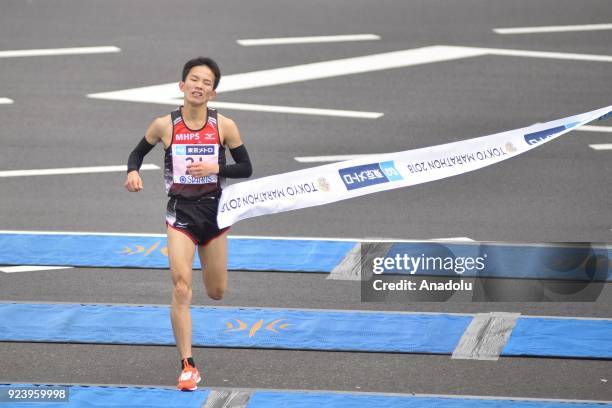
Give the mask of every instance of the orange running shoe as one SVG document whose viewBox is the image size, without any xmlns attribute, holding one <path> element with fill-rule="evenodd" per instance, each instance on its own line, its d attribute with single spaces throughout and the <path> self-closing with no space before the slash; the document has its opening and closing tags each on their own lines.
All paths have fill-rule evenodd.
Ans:
<svg viewBox="0 0 612 408">
<path fill-rule="evenodd" d="M 201 381 L 201 377 L 196 367 L 192 367 L 185 359 L 184 363 L 184 367 L 178 379 L 178 383 L 177 388 L 182 391 L 193 391 L 197 389 L 197 384 Z"/>
</svg>

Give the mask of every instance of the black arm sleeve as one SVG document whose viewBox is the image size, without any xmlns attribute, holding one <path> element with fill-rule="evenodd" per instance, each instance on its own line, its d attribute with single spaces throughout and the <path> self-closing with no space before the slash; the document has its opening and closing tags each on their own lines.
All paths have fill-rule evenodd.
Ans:
<svg viewBox="0 0 612 408">
<path fill-rule="evenodd" d="M 130 154 L 128 159 L 127 170 L 128 173 L 135 170 L 138 171 L 142 165 L 143 160 L 146 154 L 147 154 L 153 149 L 155 145 L 150 145 L 144 136 L 142 139 Z"/>
<path fill-rule="evenodd" d="M 229 165 L 220 165 L 219 170 L 219 176 L 230 178 L 247 178 L 251 176 L 252 172 L 252 167 L 249 156 L 244 144 L 230 150 L 231 155 L 236 163 Z"/>
</svg>

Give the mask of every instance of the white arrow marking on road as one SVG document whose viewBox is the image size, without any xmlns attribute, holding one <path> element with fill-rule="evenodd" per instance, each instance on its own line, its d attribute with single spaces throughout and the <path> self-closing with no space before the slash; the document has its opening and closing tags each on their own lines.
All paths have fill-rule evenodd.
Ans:
<svg viewBox="0 0 612 408">
<path fill-rule="evenodd" d="M 119 172 L 123 172 L 127 171 L 127 165 L 119 165 L 117 166 L 108 166 L 86 167 L 61 168 L 47 169 L 18 170 L 4 171 L 0 171 L 0 177 L 12 177 L 29 176 L 52 175 L 77 174 L 94 173 Z M 159 166 L 152 164 L 143 164 L 140 170 L 160 170 Z"/>
<path fill-rule="evenodd" d="M 475 48 L 434 46 L 408 50 L 385 53 L 353 58 L 349 58 L 278 68 L 224 76 L 217 92 L 221 93 L 321 79 L 409 66 L 483 55 L 487 53 Z M 157 103 L 174 105 L 181 102 L 183 97 L 176 82 L 160 85 L 87 95 L 91 98 L 137 102 Z"/>
<path fill-rule="evenodd" d="M 0 98 L 0 104 L 13 104 L 14 101 L 12 99 L 6 98 Z"/>
<path fill-rule="evenodd" d="M 0 267 L 0 272 L 9 273 L 31 272 L 35 271 L 56 270 L 67 269 L 71 269 L 74 267 L 52 266 L 43 266 L 25 265 L 23 266 L 16 266 Z"/>
<path fill-rule="evenodd" d="M 280 45 L 287 44 L 316 43 L 341 42 L 381 40 L 380 36 L 372 34 L 356 34 L 354 35 L 319 36 L 297 37 L 271 38 L 257 39 L 243 39 L 237 40 L 237 44 L 244 46 Z"/>
<path fill-rule="evenodd" d="M 353 58 L 348 58 L 286 67 L 225 76 L 217 91 L 221 93 L 270 86 L 376 71 L 484 55 L 482 51 L 475 49 L 456 47 L 434 46 L 408 50 L 385 53 Z M 183 97 L 176 83 L 159 85 L 86 95 L 90 98 L 174 105 L 180 105 Z M 375 119 L 383 115 L 378 112 L 337 111 L 329 109 L 316 110 L 309 108 L 304 108 L 212 102 L 211 107 L 223 107 L 229 109 L 308 114 L 322 114 L 330 116 L 358 117 Z"/>
<path fill-rule="evenodd" d="M 296 107 L 265 105 L 249 104 L 239 103 L 217 102 L 212 101 L 208 105 L 213 108 L 230 109 L 248 111 L 253 111 L 296 114 L 324 116 L 345 117 L 375 119 L 383 116 L 383 113 L 375 112 L 354 111 L 346 110 L 323 109 Z"/>
<path fill-rule="evenodd" d="M 595 150 L 612 150 L 612 144 L 591 144 L 588 146 Z"/>
<path fill-rule="evenodd" d="M 451 46 L 432 46 L 420 48 L 313 63 L 225 76 L 218 89 L 218 93 L 228 92 L 328 78 L 433 63 L 487 55 L 514 56 L 523 57 L 604 62 L 612 62 L 612 56 L 503 49 Z M 171 105 L 181 105 L 182 95 L 175 82 L 159 85 L 86 95 L 90 98 Z M 238 109 L 278 111 L 297 113 L 305 108 L 254 105 L 246 104 L 227 104 L 226 109 Z M 375 112 L 362 112 L 373 117 L 380 114 Z M 334 110 L 324 110 L 329 116 Z M 313 110 L 308 114 L 314 114 Z"/>
<path fill-rule="evenodd" d="M 496 33 L 505 35 L 508 34 L 521 34 L 540 33 L 563 32 L 585 31 L 604 30 L 612 30 L 612 24 L 589 24 L 587 25 L 576 25 L 554 26 L 528 27 L 504 28 L 497 28 L 492 30 Z"/>
<path fill-rule="evenodd" d="M 0 58 L 28 57 L 37 56 L 46 56 L 69 55 L 95 54 L 104 53 L 116 53 L 121 51 L 120 48 L 113 46 L 98 46 L 94 47 L 78 47 L 68 48 L 46 49 L 13 50 L 4 51 L 0 51 Z"/>
<path fill-rule="evenodd" d="M 585 125 L 575 130 L 580 131 L 599 132 L 603 132 L 612 133 L 612 127 L 610 126 L 591 126 Z"/>
</svg>

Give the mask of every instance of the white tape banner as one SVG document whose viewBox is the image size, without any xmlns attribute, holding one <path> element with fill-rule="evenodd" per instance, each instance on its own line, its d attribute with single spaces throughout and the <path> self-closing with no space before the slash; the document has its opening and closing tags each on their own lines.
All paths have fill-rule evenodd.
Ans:
<svg viewBox="0 0 612 408">
<path fill-rule="evenodd" d="M 497 163 L 533 149 L 593 120 L 612 116 L 612 105 L 597 110 L 523 128 L 471 139 L 436 146 L 345 161 L 251 180 L 230 185 L 223 190 L 217 218 L 220 229 L 231 225 L 240 220 L 262 215 L 321 205 L 381 191 L 416 185 L 465 173 Z"/>
</svg>

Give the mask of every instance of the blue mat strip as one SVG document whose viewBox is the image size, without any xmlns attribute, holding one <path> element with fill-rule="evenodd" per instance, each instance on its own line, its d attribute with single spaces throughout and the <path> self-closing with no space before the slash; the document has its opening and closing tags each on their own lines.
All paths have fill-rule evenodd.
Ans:
<svg viewBox="0 0 612 408">
<path fill-rule="evenodd" d="M 416 353 L 452 354 L 461 337 L 472 320 L 472 316 L 444 314 L 409 314 L 351 311 L 239 308 L 192 307 L 192 318 L 194 322 L 193 344 L 197 346 L 214 347 L 299 349 L 320 350 Z M 61 304 L 30 304 L 0 303 L 0 341 L 27 341 L 128 344 L 174 345 L 169 317 L 169 308 L 165 306 L 128 306 Z M 529 356 L 595 358 L 612 359 L 612 319 L 585 320 L 566 318 L 536 318 L 520 317 L 502 356 Z"/>
<path fill-rule="evenodd" d="M 612 281 L 612 252 L 605 246 L 578 244 L 574 247 L 504 245 L 482 244 L 438 243 L 429 242 L 425 243 L 396 243 L 384 257 L 389 258 L 408 256 L 422 262 L 415 273 L 419 276 L 450 276 L 573 280 L 597 282 Z M 0 233 L 0 265 L 42 265 L 92 267 L 168 268 L 166 238 L 137 235 L 121 236 L 117 235 L 35 234 Z M 331 272 L 357 243 L 352 241 L 236 238 L 229 237 L 229 270 L 304 272 Z M 389 270 L 384 273 L 411 274 L 415 268 L 405 263 L 409 268 Z M 433 267 L 423 268 L 425 260 L 439 259 L 432 262 Z M 194 268 L 200 268 L 199 260 L 195 259 Z"/>
<path fill-rule="evenodd" d="M 360 351 L 451 354 L 473 317 L 441 314 L 414 314 L 347 312 L 276 309 L 260 309 L 193 307 L 191 313 L 193 324 L 193 342 L 194 346 Z M 122 306 L 59 304 L 8 304 L 0 304 L 0 341 L 28 341 L 129 344 L 174 345 L 174 340 L 169 317 L 169 308 L 164 306 Z"/>
<path fill-rule="evenodd" d="M 612 320 L 596 320 L 541 318 L 519 318 L 509 340 L 501 354 L 505 356 L 525 356 L 542 355 L 558 357 L 593 358 L 612 359 Z"/>
<path fill-rule="evenodd" d="M 13 234 L 0 234 L 0 265 L 45 265 L 91 267 L 126 267 L 149 268 L 168 268 L 166 237 L 93 235 Z M 231 270 L 322 272 L 330 272 L 354 246 L 356 242 L 308 240 L 230 238 L 228 267 Z M 199 269 L 200 265 L 196 257 L 194 267 Z"/>
<path fill-rule="evenodd" d="M 395 396 L 352 394 L 320 393 L 287 393 L 258 391 L 252 397 L 246 408 L 282 407 L 303 408 L 318 408 L 322 407 L 337 408 L 361 408 L 365 407 L 388 408 L 519 408 L 592 408 L 606 406 L 612 406 L 612 404 L 582 403 L 571 403 L 552 401 L 529 401 L 492 399 L 481 399 L 442 397 Z"/>
<path fill-rule="evenodd" d="M 288 407 L 297 408 L 359 408 L 366 407 L 389 408 L 487 408 L 491 407 L 508 408 L 592 408 L 611 407 L 611 403 L 569 402 L 557 401 L 483 398 L 410 396 L 370 394 L 333 393 L 329 392 L 253 391 L 246 408 Z M 204 389 L 189 393 L 160 388 L 132 387 L 68 386 L 70 398 L 69 403 L 28 403 L 14 404 L 9 406 L 26 406 L 32 408 L 47 408 L 52 406 L 59 408 L 159 408 L 164 407 L 201 408 L 211 391 Z M 10 388 L 23 387 L 23 384 L 0 384 L 0 393 L 5 393 Z M 31 385 L 35 389 L 50 389 L 48 385 Z"/>
</svg>

